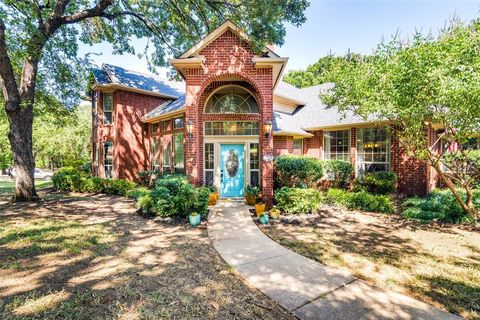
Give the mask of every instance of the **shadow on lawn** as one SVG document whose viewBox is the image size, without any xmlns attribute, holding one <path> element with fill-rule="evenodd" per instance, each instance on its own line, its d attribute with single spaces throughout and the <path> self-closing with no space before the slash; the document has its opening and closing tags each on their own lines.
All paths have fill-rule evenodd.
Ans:
<svg viewBox="0 0 480 320">
<path fill-rule="evenodd" d="M 444 307 L 450 311 L 472 319 L 480 319 L 480 284 L 478 280 L 480 267 L 480 248 L 472 245 L 464 245 L 471 253 L 462 257 L 449 257 L 440 255 L 426 249 L 407 236 L 400 236 L 397 232 L 403 226 L 394 217 L 391 225 L 388 217 L 381 219 L 382 223 L 377 223 L 373 215 L 364 214 L 360 217 L 353 214 L 346 215 L 335 212 L 325 212 L 318 216 L 299 226 L 279 226 L 265 229 L 267 234 L 282 244 L 301 254 L 326 265 L 347 267 L 356 277 L 376 283 L 377 277 L 386 276 L 394 280 L 396 284 L 407 289 L 412 296 L 425 302 Z M 429 229 L 421 228 L 422 231 L 445 232 L 436 228 Z M 456 230 L 448 230 L 448 234 L 457 234 Z M 398 271 L 407 276 L 399 276 L 394 273 Z"/>
<path fill-rule="evenodd" d="M 0 205 L 0 223 L 24 224 L 36 219 L 57 221 L 60 226 L 41 228 L 8 236 L 1 236 L 3 231 L 0 227 L 0 255 L 17 257 L 16 262 L 31 265 L 25 269 L 0 268 L 0 318 L 5 319 L 24 317 L 92 319 L 119 318 L 237 318 L 292 319 L 291 315 L 260 293 L 249 288 L 231 272 L 210 244 L 204 227 L 194 229 L 184 225 L 169 226 L 137 216 L 131 201 L 118 197 L 101 196 L 81 197 L 48 199 L 38 204 Z M 62 244 L 74 242 L 73 233 L 54 238 L 53 234 L 66 232 L 62 222 L 69 224 L 78 223 L 85 228 L 92 228 L 103 235 L 113 237 L 108 241 L 87 243 L 78 254 L 62 250 Z M 49 235 L 42 240 L 54 242 L 59 245 L 53 250 L 42 251 L 27 257 L 18 257 L 16 250 L 31 246 L 29 239 Z M 19 247 L 7 246 L 17 240 Z M 95 236 L 94 232 L 86 232 L 85 239 L 90 235 Z M 92 250 L 102 243 L 101 250 Z"/>
</svg>

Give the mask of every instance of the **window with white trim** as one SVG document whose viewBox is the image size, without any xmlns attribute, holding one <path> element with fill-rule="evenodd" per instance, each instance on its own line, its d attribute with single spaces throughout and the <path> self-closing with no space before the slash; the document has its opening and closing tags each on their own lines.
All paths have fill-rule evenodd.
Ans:
<svg viewBox="0 0 480 320">
<path fill-rule="evenodd" d="M 249 148 L 250 160 L 250 184 L 254 186 L 260 186 L 260 164 L 259 147 L 259 143 L 251 143 L 249 144 L 250 150 Z"/>
<path fill-rule="evenodd" d="M 103 94 L 103 118 L 103 122 L 105 125 L 109 125 L 113 124 L 113 95 L 111 94 Z"/>
<path fill-rule="evenodd" d="M 206 186 L 210 186 L 214 185 L 214 143 L 205 143 L 204 154 L 204 170 L 205 184 Z"/>
<path fill-rule="evenodd" d="M 336 131 L 324 131 L 324 160 L 342 160 L 350 162 L 350 130 L 340 130 Z"/>
<path fill-rule="evenodd" d="M 152 170 L 159 171 L 160 169 L 160 164 L 158 160 L 158 138 L 156 137 L 152 137 Z"/>
<path fill-rule="evenodd" d="M 171 143 L 169 140 L 169 142 L 163 145 L 162 154 L 162 169 L 163 173 L 171 173 L 171 154 L 172 156 L 171 147 Z"/>
<path fill-rule="evenodd" d="M 184 137 L 183 132 L 176 132 L 173 137 L 174 137 L 174 167 L 175 173 L 185 173 L 184 164 Z"/>
<path fill-rule="evenodd" d="M 299 138 L 300 139 L 294 138 L 293 141 L 293 154 L 296 155 L 303 155 L 303 139 Z"/>
<path fill-rule="evenodd" d="M 205 107 L 205 113 L 223 114 L 234 113 L 240 114 L 251 113 L 259 113 L 258 105 L 255 99 L 250 92 L 242 87 L 233 85 L 231 86 L 226 86 L 221 88 L 209 97 Z"/>
<path fill-rule="evenodd" d="M 357 149 L 356 170 L 357 176 L 362 177 L 365 173 L 378 172 L 390 171 L 390 134 L 386 128 L 364 128 L 360 129 L 357 129 Z"/>
<path fill-rule="evenodd" d="M 104 174 L 105 178 L 109 179 L 113 178 L 113 142 L 109 141 L 105 142 L 104 143 L 103 149 L 104 159 L 103 163 L 104 169 Z"/>
</svg>

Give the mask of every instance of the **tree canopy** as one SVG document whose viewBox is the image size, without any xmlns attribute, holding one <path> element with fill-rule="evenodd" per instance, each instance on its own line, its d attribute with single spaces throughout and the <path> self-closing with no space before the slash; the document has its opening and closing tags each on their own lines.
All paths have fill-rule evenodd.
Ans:
<svg viewBox="0 0 480 320">
<path fill-rule="evenodd" d="M 450 188 L 465 211 L 473 216 L 478 215 L 478 208 L 474 208 L 472 200 L 472 189 L 480 177 L 480 165 L 477 151 L 464 147 L 470 139 L 478 137 L 480 126 L 480 19 L 467 24 L 454 20 L 436 36 L 417 33 L 409 41 L 397 36 L 390 40 L 382 42 L 368 60 L 357 64 L 337 65 L 329 70 L 328 75 L 336 85 L 332 91 L 321 96 L 329 105 L 336 106 L 343 110 L 351 109 L 362 117 L 389 121 L 396 130 L 401 144 L 408 154 L 429 162 L 441 178 L 442 182 Z M 433 145 L 428 147 L 427 133 L 429 129 L 435 132 Z M 463 188 L 467 194 L 466 199 L 458 192 L 457 187 Z"/>
<path fill-rule="evenodd" d="M 306 70 L 296 70 L 288 72 L 284 77 L 283 80 L 299 88 L 308 87 L 330 82 L 334 80 L 330 71 L 336 69 L 352 64 L 354 65 L 362 61 L 368 60 L 368 56 L 365 56 L 349 52 L 343 56 L 336 56 L 332 54 L 322 57 L 318 61 L 313 64 L 308 66 Z"/>
</svg>

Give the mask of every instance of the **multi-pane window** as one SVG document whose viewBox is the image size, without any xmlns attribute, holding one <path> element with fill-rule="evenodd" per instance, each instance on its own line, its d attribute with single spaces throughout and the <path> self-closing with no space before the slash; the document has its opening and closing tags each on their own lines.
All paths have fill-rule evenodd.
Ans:
<svg viewBox="0 0 480 320">
<path fill-rule="evenodd" d="M 152 170 L 159 170 L 160 168 L 159 162 L 158 159 L 158 138 L 156 137 L 152 137 Z"/>
<path fill-rule="evenodd" d="M 153 123 L 151 129 L 153 134 L 154 133 L 158 133 L 159 127 L 159 123 Z"/>
<path fill-rule="evenodd" d="M 98 110 L 98 91 L 93 91 L 92 96 L 92 111 L 93 117 L 92 115 L 93 121 L 93 126 L 96 127 L 98 123 L 98 118 L 97 114 Z"/>
<path fill-rule="evenodd" d="M 357 130 L 357 158 L 356 162 L 357 170 L 357 176 L 361 176 L 366 173 L 375 172 L 389 171 L 390 167 L 390 138 L 388 130 L 384 128 L 366 128 Z"/>
<path fill-rule="evenodd" d="M 161 131 L 163 132 L 172 130 L 171 129 L 171 120 L 166 120 L 161 122 Z"/>
<path fill-rule="evenodd" d="M 214 185 L 214 144 L 212 143 L 205 143 L 204 157 L 205 175 L 205 184 L 206 186 L 210 186 Z"/>
<path fill-rule="evenodd" d="M 105 125 L 111 125 L 113 122 L 113 95 L 111 94 L 103 94 L 103 121 Z"/>
<path fill-rule="evenodd" d="M 103 150 L 104 160 L 103 158 L 104 172 L 105 178 L 109 178 L 109 179 L 113 178 L 113 143 L 110 141 L 108 141 L 104 143 Z"/>
<path fill-rule="evenodd" d="M 303 153 L 303 139 L 293 139 L 293 154 L 296 155 L 302 155 Z"/>
<path fill-rule="evenodd" d="M 225 121 L 223 122 L 205 122 L 205 135 L 259 135 L 259 122 L 245 122 Z"/>
<path fill-rule="evenodd" d="M 162 153 L 162 169 L 164 173 L 171 173 L 171 156 L 172 152 L 171 147 L 171 143 L 169 140 L 169 142 L 164 144 L 163 146 Z"/>
<path fill-rule="evenodd" d="M 184 167 L 184 141 L 183 132 L 178 132 L 174 134 L 174 163 L 175 173 L 183 173 L 185 172 Z"/>
<path fill-rule="evenodd" d="M 260 184 L 260 165 L 259 148 L 259 144 L 257 143 L 250 143 L 250 151 L 249 149 L 250 157 L 250 184 L 255 186 L 259 186 Z"/>
<path fill-rule="evenodd" d="M 178 118 L 176 118 L 172 121 L 174 121 L 174 129 L 180 129 L 184 127 L 184 118 L 182 117 Z"/>
<path fill-rule="evenodd" d="M 226 86 L 216 91 L 209 99 L 206 104 L 205 109 L 205 113 L 215 113 L 219 114 L 230 113 L 258 113 L 259 111 L 258 105 L 254 97 L 245 89 L 241 87 L 237 86 Z"/>
<path fill-rule="evenodd" d="M 350 137 L 350 130 L 342 130 L 338 131 L 324 131 L 324 156 L 325 160 L 339 160 L 350 161 L 350 143 L 349 145 Z"/>
</svg>

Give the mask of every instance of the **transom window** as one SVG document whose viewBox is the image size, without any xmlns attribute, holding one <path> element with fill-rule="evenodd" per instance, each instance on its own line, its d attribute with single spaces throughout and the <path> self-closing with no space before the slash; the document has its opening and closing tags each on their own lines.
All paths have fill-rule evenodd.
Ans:
<svg viewBox="0 0 480 320">
<path fill-rule="evenodd" d="M 259 122 L 250 122 L 246 121 L 242 122 L 228 121 L 221 122 L 205 122 L 205 135 L 259 135 Z"/>
<path fill-rule="evenodd" d="M 239 86 L 226 86 L 216 91 L 208 100 L 205 107 L 205 113 L 224 114 L 229 114 L 236 113 L 240 114 L 251 113 L 259 113 L 258 105 L 255 99 L 249 91 Z"/>
<path fill-rule="evenodd" d="M 350 130 L 340 130 L 338 131 L 328 131 L 324 132 L 324 156 L 325 160 L 342 160 L 350 162 L 350 147 L 349 143 L 350 137 Z"/>
<path fill-rule="evenodd" d="M 375 172 L 390 171 L 390 136 L 387 129 L 383 128 L 366 128 L 364 129 L 358 129 L 357 134 L 357 176 L 361 176 L 366 173 Z"/>
</svg>

